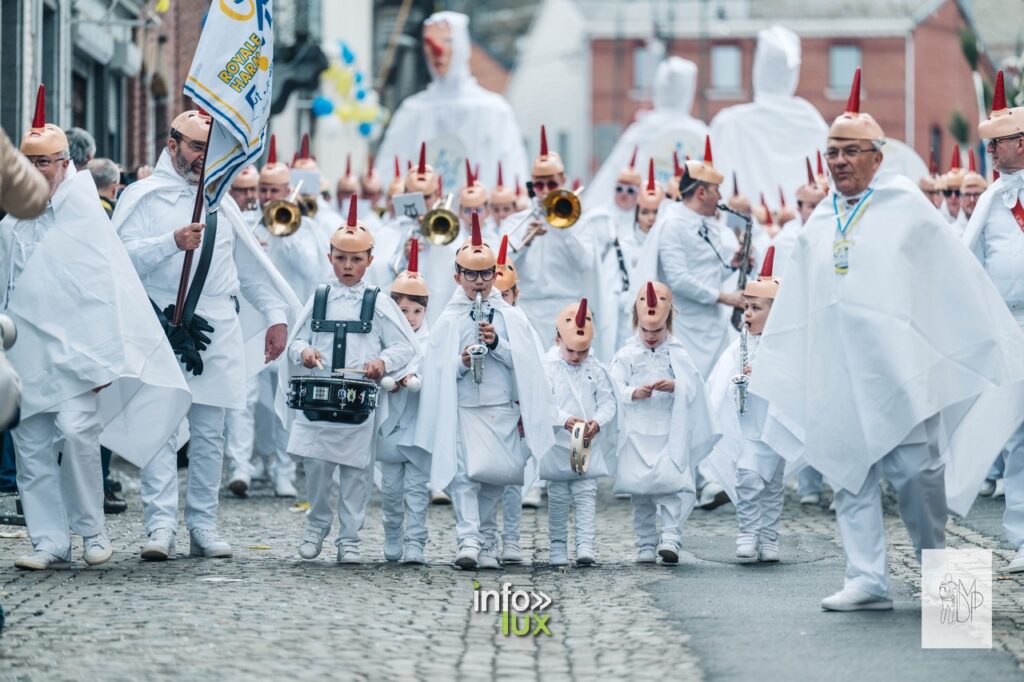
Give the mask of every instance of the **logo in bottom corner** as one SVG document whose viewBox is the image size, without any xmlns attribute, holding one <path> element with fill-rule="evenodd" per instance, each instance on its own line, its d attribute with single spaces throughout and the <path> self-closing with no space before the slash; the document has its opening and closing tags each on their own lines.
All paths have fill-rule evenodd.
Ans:
<svg viewBox="0 0 1024 682">
<path fill-rule="evenodd" d="M 478 613 L 494 612 L 501 613 L 501 627 L 502 635 L 508 637 L 536 637 L 541 635 L 552 636 L 549 624 L 551 613 L 543 613 L 552 603 L 551 597 L 540 591 L 515 590 L 511 583 L 503 583 L 500 590 L 483 589 L 478 581 L 474 581 L 473 612 Z"/>
</svg>

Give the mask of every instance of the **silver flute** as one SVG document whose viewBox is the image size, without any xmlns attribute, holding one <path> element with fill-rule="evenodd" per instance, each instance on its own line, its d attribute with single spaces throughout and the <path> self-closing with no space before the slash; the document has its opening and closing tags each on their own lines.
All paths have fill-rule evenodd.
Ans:
<svg viewBox="0 0 1024 682">
<path fill-rule="evenodd" d="M 749 363 L 748 340 L 748 326 L 744 324 L 740 333 L 739 356 L 740 372 L 732 378 L 734 393 L 734 398 L 737 411 L 741 415 L 747 413 L 747 393 L 749 382 L 749 376 L 745 371 Z"/>
<path fill-rule="evenodd" d="M 484 303 L 481 292 L 477 292 L 471 316 L 477 326 L 477 343 L 469 346 L 466 351 L 470 355 L 471 367 L 473 374 L 473 379 L 476 384 L 481 384 L 483 380 L 483 360 L 489 351 L 487 346 L 484 342 L 482 330 L 480 328 L 480 323 L 484 321 L 486 314 L 484 308 Z"/>
</svg>

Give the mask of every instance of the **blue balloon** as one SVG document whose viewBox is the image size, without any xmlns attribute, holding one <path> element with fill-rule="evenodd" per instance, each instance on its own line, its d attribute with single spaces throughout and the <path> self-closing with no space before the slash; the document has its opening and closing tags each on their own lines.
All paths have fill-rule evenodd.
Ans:
<svg viewBox="0 0 1024 682">
<path fill-rule="evenodd" d="M 357 85 L 362 83 L 364 79 L 364 75 L 362 71 L 356 71 L 354 77 L 354 81 Z"/>
<path fill-rule="evenodd" d="M 366 96 L 366 91 L 361 88 L 356 91 L 356 99 L 360 101 L 364 100 Z"/>
<path fill-rule="evenodd" d="M 334 104 L 328 99 L 322 96 L 318 96 L 313 99 L 311 106 L 311 112 L 316 117 L 320 117 L 330 115 L 334 110 Z"/>
<path fill-rule="evenodd" d="M 341 55 L 343 62 L 347 65 L 351 65 L 355 60 L 355 55 L 348 46 L 346 42 L 341 41 L 340 45 L 341 51 Z"/>
<path fill-rule="evenodd" d="M 372 124 L 368 122 L 364 122 L 359 124 L 358 129 L 359 133 L 364 137 L 369 137 L 372 131 Z"/>
</svg>

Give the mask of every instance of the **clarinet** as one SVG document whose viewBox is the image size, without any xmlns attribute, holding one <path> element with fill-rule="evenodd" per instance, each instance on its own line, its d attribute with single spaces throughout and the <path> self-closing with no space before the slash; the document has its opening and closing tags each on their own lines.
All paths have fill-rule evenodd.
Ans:
<svg viewBox="0 0 1024 682">
<path fill-rule="evenodd" d="M 489 350 L 484 342 L 482 332 L 479 325 L 485 319 L 484 304 L 481 293 L 477 292 L 472 311 L 471 316 L 474 321 L 477 325 L 477 343 L 472 345 L 467 348 L 467 352 L 470 356 L 473 379 L 476 384 L 481 384 L 483 380 L 483 358 L 488 354 Z"/>
<path fill-rule="evenodd" d="M 749 262 L 752 243 L 752 220 L 751 216 L 732 209 L 723 203 L 718 203 L 718 209 L 740 217 L 744 222 L 740 269 L 738 279 L 738 291 L 743 291 L 746 286 L 749 270 Z M 734 307 L 731 317 L 731 324 L 739 332 L 743 326 L 742 322 L 743 310 Z"/>
<path fill-rule="evenodd" d="M 731 379 L 734 389 L 734 398 L 736 407 L 738 414 L 742 415 L 746 413 L 747 391 L 749 383 L 749 377 L 745 371 L 749 362 L 748 339 L 748 327 L 744 324 L 740 332 L 739 355 L 740 372 Z"/>
</svg>

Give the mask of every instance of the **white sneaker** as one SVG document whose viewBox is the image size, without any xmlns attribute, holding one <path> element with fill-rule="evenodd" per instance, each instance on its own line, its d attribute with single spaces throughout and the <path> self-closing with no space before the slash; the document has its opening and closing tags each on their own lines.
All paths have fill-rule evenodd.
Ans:
<svg viewBox="0 0 1024 682">
<path fill-rule="evenodd" d="M 996 481 L 995 489 L 993 493 L 993 498 L 1005 497 L 1005 479 L 1001 478 Z"/>
<path fill-rule="evenodd" d="M 522 496 L 521 506 L 524 508 L 531 508 L 535 509 L 541 507 L 541 486 L 534 485 L 529 488 Z"/>
<path fill-rule="evenodd" d="M 992 479 L 985 479 L 982 484 L 979 490 L 979 496 L 986 497 L 992 496 L 995 491 L 997 482 Z"/>
<path fill-rule="evenodd" d="M 99 565 L 105 563 L 111 558 L 113 551 L 110 540 L 105 531 L 96 535 L 83 538 L 83 558 L 86 563 L 91 566 Z"/>
<path fill-rule="evenodd" d="M 303 537 L 298 547 L 298 552 L 301 558 L 308 560 L 312 560 L 318 557 L 322 550 L 323 541 L 329 531 L 307 526 L 305 529 Z"/>
<path fill-rule="evenodd" d="M 402 539 L 401 535 L 390 535 L 385 532 L 383 551 L 385 559 L 390 562 L 395 562 L 401 559 L 403 555 Z"/>
<path fill-rule="evenodd" d="M 248 474 L 237 473 L 230 479 L 227 485 L 228 489 L 235 495 L 242 498 L 246 497 L 252 480 Z"/>
<path fill-rule="evenodd" d="M 1024 572 L 1024 544 L 1018 550 L 1015 558 L 1010 563 L 1005 570 L 1006 573 L 1019 573 Z"/>
<path fill-rule="evenodd" d="M 16 559 L 14 563 L 15 567 L 20 569 L 29 570 L 63 569 L 70 567 L 71 562 L 41 550 L 37 550 L 30 554 L 22 556 Z"/>
<path fill-rule="evenodd" d="M 400 563 L 405 564 L 422 565 L 426 564 L 424 554 L 423 547 L 415 542 L 405 543 L 404 551 Z"/>
<path fill-rule="evenodd" d="M 736 539 L 736 557 L 743 559 L 752 559 L 757 557 L 757 536 L 753 533 L 739 533 Z"/>
<path fill-rule="evenodd" d="M 761 538 L 759 542 L 757 557 L 759 562 L 777 562 L 780 560 L 779 545 L 778 540 L 769 540 Z"/>
<path fill-rule="evenodd" d="M 518 564 L 523 562 L 523 556 L 521 547 L 518 542 L 503 542 L 502 563 Z"/>
<path fill-rule="evenodd" d="M 455 560 L 455 565 L 462 569 L 472 569 L 477 567 L 480 553 L 480 548 L 468 545 L 461 548 L 460 549 Z"/>
<path fill-rule="evenodd" d="M 894 604 L 890 599 L 876 596 L 854 588 L 845 588 L 822 600 L 821 605 L 822 609 L 830 611 L 838 611 L 842 612 L 864 610 L 892 610 Z"/>
<path fill-rule="evenodd" d="M 362 564 L 361 554 L 358 546 L 352 545 L 347 546 L 338 547 L 337 563 L 348 565 Z"/>
<path fill-rule="evenodd" d="M 678 555 L 679 548 L 676 543 L 669 541 L 663 541 L 658 545 L 657 552 L 664 564 L 674 565 L 678 563 L 679 556 Z"/>
<path fill-rule="evenodd" d="M 499 563 L 496 549 L 491 548 L 481 550 L 478 556 L 478 568 L 483 569 L 499 569 Z"/>
<path fill-rule="evenodd" d="M 168 528 L 158 528 L 150 533 L 148 541 L 142 550 L 141 557 L 143 560 L 154 561 L 163 561 L 175 557 L 175 531 Z"/>
<path fill-rule="evenodd" d="M 801 505 L 812 505 L 816 506 L 820 504 L 821 498 L 820 493 L 811 493 L 806 495 L 801 496 L 799 501 Z"/>
<path fill-rule="evenodd" d="M 656 563 L 656 559 L 657 555 L 654 546 L 645 546 L 638 549 L 636 563 Z"/>
<path fill-rule="evenodd" d="M 549 553 L 549 565 L 559 567 L 568 565 L 567 545 L 566 542 L 556 541 L 550 542 Z"/>
<path fill-rule="evenodd" d="M 285 498 L 295 498 L 298 494 L 294 484 L 289 478 L 283 476 L 275 478 L 274 486 L 275 496 Z"/>
<path fill-rule="evenodd" d="M 713 482 L 708 482 L 701 491 L 699 500 L 696 506 L 701 509 L 710 511 L 729 502 L 729 498 L 723 487 Z"/>
<path fill-rule="evenodd" d="M 576 564 L 580 566 L 591 566 L 595 564 L 596 560 L 593 546 L 587 543 L 581 543 L 576 550 Z"/>
<path fill-rule="evenodd" d="M 189 554 L 194 557 L 217 558 L 230 558 L 232 555 L 232 550 L 229 544 L 220 537 L 216 530 L 212 529 L 194 529 L 190 531 L 190 549 Z"/>
</svg>

